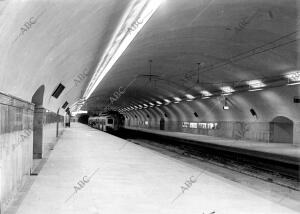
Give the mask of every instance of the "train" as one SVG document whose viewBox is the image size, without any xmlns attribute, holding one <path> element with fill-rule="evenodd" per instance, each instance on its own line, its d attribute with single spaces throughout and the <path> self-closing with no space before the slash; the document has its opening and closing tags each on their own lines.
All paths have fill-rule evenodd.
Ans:
<svg viewBox="0 0 300 214">
<path fill-rule="evenodd" d="M 122 115 L 117 112 L 106 112 L 108 113 L 103 113 L 98 116 L 90 116 L 88 119 L 88 125 L 92 127 L 100 130 L 106 132 L 115 132 L 124 127 L 124 123 L 125 119 L 123 115 Z"/>
</svg>

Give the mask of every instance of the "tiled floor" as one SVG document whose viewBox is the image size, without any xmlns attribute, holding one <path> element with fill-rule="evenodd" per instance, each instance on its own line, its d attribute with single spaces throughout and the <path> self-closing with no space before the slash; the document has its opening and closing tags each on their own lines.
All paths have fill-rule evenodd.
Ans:
<svg viewBox="0 0 300 214">
<path fill-rule="evenodd" d="M 248 188 L 199 168 L 126 141 L 81 124 L 72 124 L 71 129 L 66 129 L 63 136 L 55 147 L 46 163 L 24 199 L 18 210 L 17 214 L 45 214 L 49 213 L 62 214 L 72 213 L 89 214 L 117 214 L 168 213 L 173 214 L 184 213 L 211 214 L 209 213 L 223 214 L 269 213 L 276 214 L 300 213 L 282 206 L 280 202 L 284 197 L 277 202 L 270 201 L 268 197 Z M 187 180 L 193 181 L 186 185 Z"/>
</svg>

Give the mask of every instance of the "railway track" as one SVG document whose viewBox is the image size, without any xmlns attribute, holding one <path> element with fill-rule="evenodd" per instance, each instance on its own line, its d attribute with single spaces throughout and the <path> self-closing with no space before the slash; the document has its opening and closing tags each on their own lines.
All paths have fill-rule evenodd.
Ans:
<svg viewBox="0 0 300 214">
<path fill-rule="evenodd" d="M 296 191 L 300 191 L 300 178 L 299 165 L 295 165 L 278 161 L 242 154 L 230 151 L 219 150 L 216 148 L 210 148 L 200 145 L 190 144 L 181 140 L 176 140 L 168 138 L 163 138 L 153 135 L 128 132 L 124 132 L 118 134 L 118 136 L 131 141 L 134 143 L 154 149 L 157 148 L 164 149 L 185 156 L 197 159 L 221 167 L 262 180 L 282 186 Z"/>
</svg>

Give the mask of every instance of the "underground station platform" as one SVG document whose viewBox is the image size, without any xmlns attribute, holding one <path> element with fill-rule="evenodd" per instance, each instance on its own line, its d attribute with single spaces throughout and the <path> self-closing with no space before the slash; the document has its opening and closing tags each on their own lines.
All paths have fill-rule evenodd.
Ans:
<svg viewBox="0 0 300 214">
<path fill-rule="evenodd" d="M 300 213 L 300 0 L 66 0 L 0 0 L 0 214 L 136 214 L 184 214 L 286 214 Z"/>
<path fill-rule="evenodd" d="M 70 128 L 66 129 L 32 183 L 25 185 L 26 193 L 13 203 L 12 209 L 7 209 L 7 213 L 27 214 L 68 213 L 89 213 L 93 214 L 108 213 L 132 213 L 179 213 L 202 213 L 207 214 L 218 213 L 252 213 L 269 213 L 288 214 L 299 213 L 299 194 L 293 190 L 275 191 L 276 187 L 272 184 L 260 184 L 265 187 L 261 189 L 255 189 L 251 187 L 251 180 L 249 185 L 228 179 L 213 172 L 204 164 L 195 165 L 152 150 L 79 123 L 73 123 Z"/>
</svg>

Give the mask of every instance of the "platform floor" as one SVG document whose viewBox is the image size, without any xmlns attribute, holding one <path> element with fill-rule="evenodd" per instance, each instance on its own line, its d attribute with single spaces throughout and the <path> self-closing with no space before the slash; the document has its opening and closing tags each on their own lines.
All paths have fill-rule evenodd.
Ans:
<svg viewBox="0 0 300 214">
<path fill-rule="evenodd" d="M 66 130 L 50 155 L 48 160 L 35 180 L 18 210 L 17 214 L 66 214 L 71 213 L 90 214 L 140 214 L 147 213 L 152 214 L 160 213 L 181 214 L 186 213 L 209 214 L 213 213 L 220 214 L 263 214 L 287 214 L 300 213 L 281 205 L 284 197 L 277 201 L 271 201 L 264 195 L 246 187 L 200 168 L 188 164 L 159 153 L 121 139 L 81 124 L 72 124 L 71 128 Z M 87 181 L 82 187 L 77 187 L 77 193 L 74 188 L 81 179 Z M 186 180 L 194 181 L 185 187 Z"/>
<path fill-rule="evenodd" d="M 269 154 L 278 155 L 278 160 L 293 163 L 300 163 L 300 145 L 296 145 L 281 143 L 269 143 L 252 141 L 227 139 L 218 137 L 202 135 L 192 134 L 190 133 L 174 132 L 158 130 L 133 127 L 126 127 L 126 129 L 135 130 L 161 135 L 182 139 L 195 141 L 200 143 L 202 142 L 211 144 L 216 145 L 236 148 L 245 150 L 246 151 L 250 151 Z M 279 158 L 280 155 L 283 158 Z"/>
</svg>

